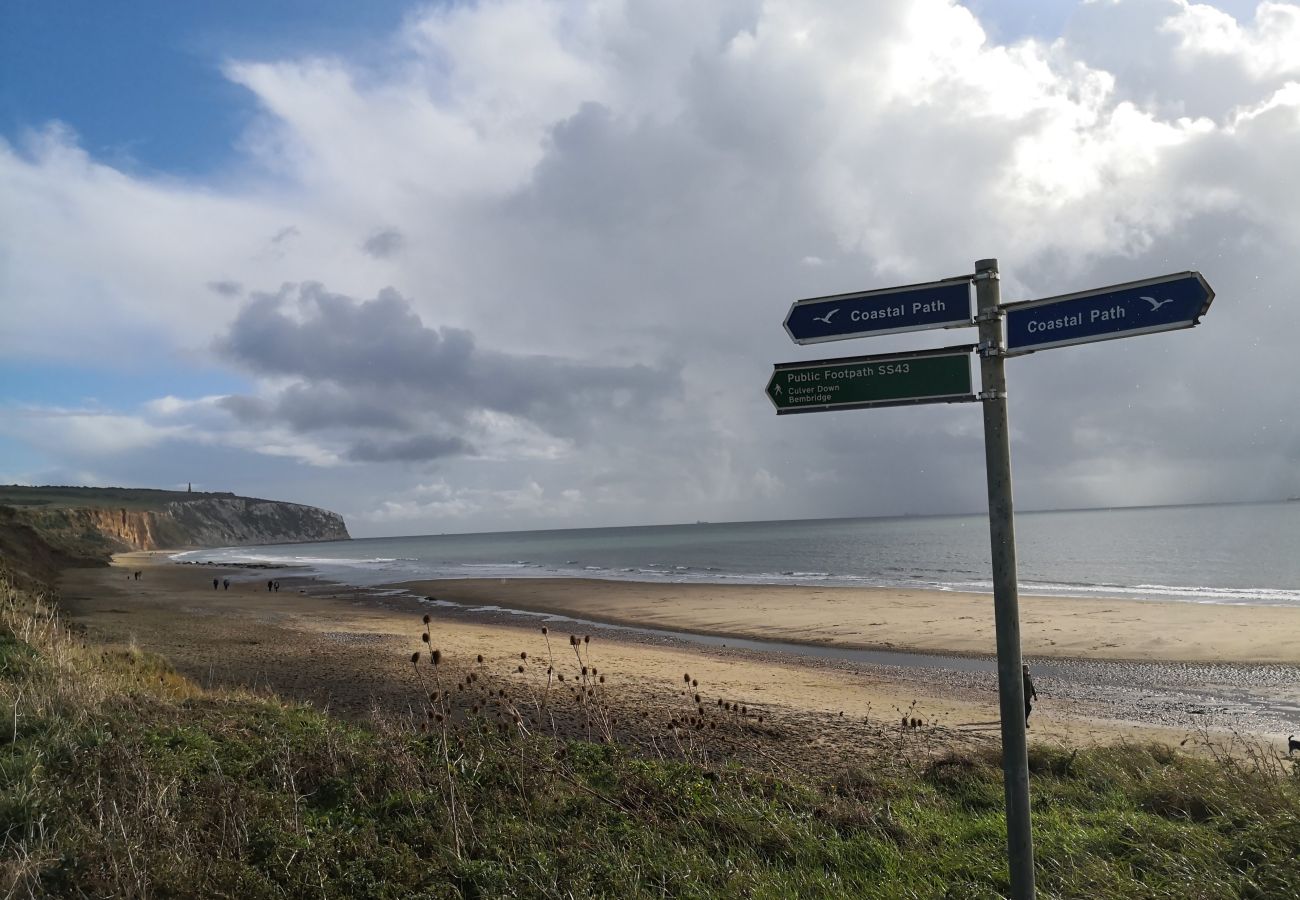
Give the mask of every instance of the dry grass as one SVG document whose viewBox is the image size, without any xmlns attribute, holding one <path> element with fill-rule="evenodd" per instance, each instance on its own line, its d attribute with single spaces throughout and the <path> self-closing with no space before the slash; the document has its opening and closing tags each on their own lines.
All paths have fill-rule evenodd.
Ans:
<svg viewBox="0 0 1300 900">
<path fill-rule="evenodd" d="M 874 750 L 832 779 L 812 779 L 787 763 L 798 752 L 814 752 L 818 734 L 806 723 L 742 697 L 725 697 L 686 672 L 672 676 L 646 717 L 625 718 L 618 677 L 601 666 L 596 641 L 545 634 L 510 658 L 487 659 L 470 648 L 440 648 L 434 621 L 426 622 L 410 674 L 420 702 L 412 717 L 380 717 L 364 728 L 270 696 L 201 690 L 175 675 L 165 661 L 135 649 L 109 653 L 85 643 L 60 622 L 51 596 L 20 591 L 0 575 L 0 701 L 10 720 L 0 730 L 0 894 L 7 896 L 665 897 L 994 897 L 1006 892 L 1000 772 L 995 751 L 944 752 L 941 727 L 923 723 L 917 708 L 893 710 L 879 722 L 842 723 L 874 736 Z M 1171 747 L 1120 746 L 1082 752 L 1039 748 L 1031 753 L 1039 882 L 1045 895 L 1063 897 L 1283 897 L 1300 892 L 1300 769 L 1259 749 L 1193 758 Z"/>
</svg>

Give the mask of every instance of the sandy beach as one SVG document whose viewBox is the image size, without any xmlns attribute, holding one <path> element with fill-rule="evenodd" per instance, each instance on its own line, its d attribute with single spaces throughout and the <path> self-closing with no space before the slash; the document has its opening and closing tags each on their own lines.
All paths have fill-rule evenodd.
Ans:
<svg viewBox="0 0 1300 900">
<path fill-rule="evenodd" d="M 619 625 L 645 626 L 723 636 L 919 652 L 993 655 L 995 651 L 993 599 L 990 595 L 920 590 L 654 583 L 568 579 L 511 579 L 507 580 L 437 580 L 399 585 L 418 593 L 465 604 L 495 604 L 511 608 L 557 613 Z M 1022 653 L 1027 657 L 1239 663 L 1300 664 L 1300 609 L 1271 607 L 1028 596 L 1020 599 Z"/>
<path fill-rule="evenodd" d="M 92 640 L 139 646 L 166 655 L 178 670 L 202 684 L 264 688 L 353 716 L 407 713 L 428 687 L 411 667 L 410 655 L 423 649 L 421 617 L 431 615 L 432 645 L 441 651 L 448 678 L 479 670 L 515 690 L 532 692 L 545 682 L 545 662 L 575 678 L 579 667 L 567 643 L 570 629 L 593 636 L 583 659 L 608 679 L 601 689 L 634 739 L 693 708 L 691 692 L 699 692 L 705 704 L 734 703 L 763 718 L 764 754 L 795 748 L 808 767 L 839 766 L 900 739 L 933 747 L 989 744 L 997 740 L 996 684 L 991 675 L 866 665 L 726 647 L 706 647 L 635 632 L 551 623 L 551 658 L 538 619 L 468 608 L 488 604 L 631 624 L 783 640 L 978 654 L 991 649 L 991 602 L 987 597 L 909 592 L 757 588 L 742 607 L 720 587 L 582 581 L 441 581 L 410 586 L 414 593 L 367 591 L 321 581 L 289 569 L 174 564 L 157 554 L 125 554 L 109 569 L 68 569 L 60 581 L 64 607 Z M 1138 658 L 1232 662 L 1294 660 L 1300 620 L 1291 610 L 1049 600 L 1024 602 L 1026 656 L 1092 655 L 1116 660 Z M 1209 729 L 1234 727 L 1229 720 L 1168 715 L 1167 697 L 1155 715 L 1122 687 L 1101 694 L 1086 689 L 1086 671 L 1070 685 L 1041 677 L 1030 741 L 1075 744 L 1151 739 L 1177 743 L 1202 724 Z M 904 715 L 924 721 L 924 728 L 900 736 L 898 724 Z M 1120 663 L 1095 663 L 1111 667 L 1115 685 L 1134 676 Z M 454 601 L 466 607 L 428 604 L 424 595 Z M 685 673 L 699 683 L 687 693 L 681 686 Z M 230 589 L 213 589 L 213 579 L 230 578 Z M 267 579 L 279 579 L 281 591 L 267 591 Z"/>
</svg>

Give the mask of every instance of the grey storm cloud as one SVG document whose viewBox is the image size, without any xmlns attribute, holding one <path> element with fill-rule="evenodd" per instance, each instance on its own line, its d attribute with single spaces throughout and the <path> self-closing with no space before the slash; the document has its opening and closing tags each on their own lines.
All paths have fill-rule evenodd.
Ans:
<svg viewBox="0 0 1300 900">
<path fill-rule="evenodd" d="M 486 413 L 503 414 L 525 422 L 542 433 L 565 439 L 582 439 L 602 420 L 629 416 L 654 417 L 657 408 L 682 390 L 677 370 L 643 365 L 598 365 L 539 355 L 516 355 L 480 348 L 469 330 L 426 327 L 407 299 L 391 288 L 366 301 L 330 292 L 317 283 L 305 283 L 270 294 L 254 294 L 216 346 L 219 353 L 253 373 L 294 382 L 265 396 L 229 396 L 220 405 L 243 423 L 282 423 L 301 433 L 339 432 L 345 436 L 345 457 L 360 461 L 415 461 L 475 453 L 477 444 L 460 434 L 476 429 L 476 417 Z"/>
<path fill-rule="evenodd" d="M 391 228 L 377 231 L 365 240 L 362 245 L 363 251 L 374 258 L 385 259 L 395 256 L 402 250 L 405 240 L 401 232 Z"/>
<path fill-rule="evenodd" d="M 226 297 L 230 297 L 237 296 L 243 293 L 243 287 L 240 282 L 231 280 L 210 281 L 207 286 L 210 290 L 219 295 Z"/>
<path fill-rule="evenodd" d="M 219 405 L 242 422 L 257 425 L 285 422 L 297 432 L 304 433 L 323 431 L 338 427 L 391 429 L 400 430 L 413 427 L 411 418 L 387 406 L 380 395 L 363 395 L 326 383 L 295 383 L 281 390 L 271 399 L 241 395 L 233 395 L 222 398 Z"/>
<path fill-rule="evenodd" d="M 362 439 L 357 441 L 349 450 L 348 457 L 353 460 L 363 462 L 380 462 L 403 461 L 407 462 L 426 461 L 451 456 L 474 455 L 475 449 L 473 445 L 459 437 L 436 435 L 417 435 L 385 442 Z"/>
</svg>

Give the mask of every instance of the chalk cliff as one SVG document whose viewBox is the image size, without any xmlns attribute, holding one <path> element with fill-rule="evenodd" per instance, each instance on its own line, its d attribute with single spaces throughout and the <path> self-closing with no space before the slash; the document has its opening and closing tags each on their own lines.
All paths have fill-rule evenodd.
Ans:
<svg viewBox="0 0 1300 900">
<path fill-rule="evenodd" d="M 155 508 L 141 508 L 139 502 L 114 507 L 100 498 L 92 505 L 13 505 L 11 523 L 29 526 L 50 546 L 72 557 L 106 559 L 111 553 L 132 550 L 172 549 L 350 539 L 344 521 L 337 513 L 301 504 L 240 497 L 227 494 L 149 504 Z"/>
</svg>

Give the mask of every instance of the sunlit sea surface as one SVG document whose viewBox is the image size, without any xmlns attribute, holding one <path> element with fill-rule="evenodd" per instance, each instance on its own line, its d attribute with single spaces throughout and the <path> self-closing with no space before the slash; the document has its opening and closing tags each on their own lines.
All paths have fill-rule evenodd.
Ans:
<svg viewBox="0 0 1300 900">
<path fill-rule="evenodd" d="M 176 555 L 178 560 L 302 565 L 327 578 L 359 586 L 432 578 L 576 577 L 684 583 L 878 586 L 992 592 L 988 520 L 982 515 L 781 521 L 414 536 L 198 550 Z M 1300 606 L 1300 502 L 1016 513 L 1020 593 L 1236 604 Z"/>
</svg>

